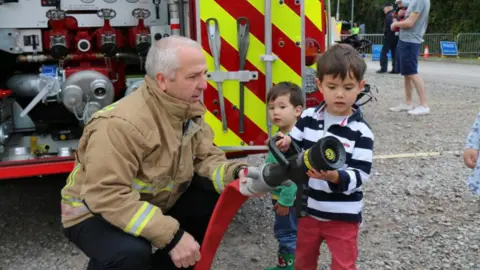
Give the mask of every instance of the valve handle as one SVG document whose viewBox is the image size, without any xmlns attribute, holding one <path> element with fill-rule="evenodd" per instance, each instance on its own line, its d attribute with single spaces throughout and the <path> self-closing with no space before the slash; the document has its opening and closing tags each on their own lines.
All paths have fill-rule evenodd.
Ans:
<svg viewBox="0 0 480 270">
<path fill-rule="evenodd" d="M 141 8 L 135 8 L 132 12 L 132 16 L 137 19 L 144 19 L 150 17 L 151 14 L 149 10 Z"/>
<path fill-rule="evenodd" d="M 65 18 L 66 14 L 66 12 L 62 10 L 58 9 L 51 9 L 46 12 L 46 17 L 51 20 L 61 20 Z"/>
<path fill-rule="evenodd" d="M 97 16 L 105 20 L 109 20 L 115 18 L 116 16 L 116 11 L 112 9 L 101 9 L 97 11 Z"/>
<path fill-rule="evenodd" d="M 277 135 L 275 135 L 270 139 L 268 143 L 268 147 L 272 154 L 279 164 L 283 166 L 284 167 L 289 167 L 290 163 L 289 162 L 285 156 L 285 154 L 281 152 L 279 148 L 276 146 L 276 142 L 281 139 L 281 137 Z M 297 154 L 301 152 L 302 151 L 300 147 L 293 141 L 292 140 L 289 150 L 286 152 L 290 152 L 293 154 Z"/>
</svg>

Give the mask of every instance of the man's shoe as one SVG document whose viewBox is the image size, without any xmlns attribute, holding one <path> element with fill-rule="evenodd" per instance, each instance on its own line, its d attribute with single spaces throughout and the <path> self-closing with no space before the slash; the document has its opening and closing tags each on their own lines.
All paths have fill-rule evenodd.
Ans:
<svg viewBox="0 0 480 270">
<path fill-rule="evenodd" d="M 276 267 L 270 268 L 265 268 L 265 270 L 294 270 L 295 255 L 293 254 L 279 254 L 278 257 L 278 263 Z"/>
<path fill-rule="evenodd" d="M 376 73 L 381 74 L 381 73 L 385 73 L 388 71 L 384 70 L 380 70 L 376 71 Z"/>
<path fill-rule="evenodd" d="M 401 73 L 393 70 L 392 70 L 388 73 L 393 74 L 398 74 Z"/>
<path fill-rule="evenodd" d="M 413 109 L 408 111 L 408 114 L 417 116 L 418 115 L 425 115 L 430 113 L 430 111 L 429 107 L 421 106 L 419 106 Z"/>
<path fill-rule="evenodd" d="M 415 108 L 411 105 L 407 105 L 409 104 L 401 103 L 403 104 L 400 104 L 394 107 L 390 108 L 390 111 L 395 112 L 410 111 L 414 109 Z"/>
</svg>

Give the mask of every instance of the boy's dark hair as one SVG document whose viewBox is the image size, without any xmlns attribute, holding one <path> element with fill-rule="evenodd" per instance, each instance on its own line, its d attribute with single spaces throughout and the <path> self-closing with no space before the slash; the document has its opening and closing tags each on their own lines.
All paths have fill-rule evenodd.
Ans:
<svg viewBox="0 0 480 270">
<path fill-rule="evenodd" d="M 353 73 L 353 77 L 359 81 L 362 81 L 367 68 L 365 61 L 361 58 L 360 54 L 351 46 L 347 44 L 335 44 L 324 53 L 317 58 L 317 78 L 322 82 L 325 75 L 333 75 L 335 79 L 339 74 L 342 80 L 344 80 L 348 74 L 350 77 Z"/>
<path fill-rule="evenodd" d="M 290 102 L 294 107 L 301 106 L 303 107 L 304 103 L 303 93 L 302 92 L 301 88 L 297 85 L 293 83 L 289 82 L 280 82 L 271 88 L 267 95 L 267 102 L 276 100 L 279 96 L 290 94 Z"/>
</svg>

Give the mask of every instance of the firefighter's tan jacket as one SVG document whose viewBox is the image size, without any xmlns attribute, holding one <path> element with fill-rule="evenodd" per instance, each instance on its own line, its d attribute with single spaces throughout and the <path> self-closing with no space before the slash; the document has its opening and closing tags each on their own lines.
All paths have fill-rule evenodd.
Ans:
<svg viewBox="0 0 480 270">
<path fill-rule="evenodd" d="M 192 105 L 174 98 L 157 89 L 155 82 L 146 75 L 144 84 L 132 94 L 94 114 L 85 129 L 76 152 L 75 168 L 69 176 L 66 185 L 62 191 L 62 222 L 64 227 L 70 227 L 92 216 L 92 213 L 100 215 L 110 223 L 135 236 L 142 236 L 151 241 L 154 246 L 162 248 L 169 244 L 180 226 L 176 219 L 162 213 L 167 212 L 187 188 L 194 173 L 212 179 L 215 188 L 220 194 L 224 187 L 232 181 L 236 170 L 246 164 L 234 161 L 227 161 L 224 152 L 213 145 L 213 132 L 201 117 L 205 112 L 205 108 L 202 104 Z"/>
</svg>

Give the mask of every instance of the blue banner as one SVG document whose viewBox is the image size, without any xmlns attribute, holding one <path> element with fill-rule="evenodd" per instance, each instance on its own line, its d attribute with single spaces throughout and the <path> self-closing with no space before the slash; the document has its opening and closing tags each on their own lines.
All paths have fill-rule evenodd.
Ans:
<svg viewBox="0 0 480 270">
<path fill-rule="evenodd" d="M 443 56 L 458 56 L 458 50 L 456 42 L 448 41 L 440 41 L 440 45 L 441 53 Z"/>
<path fill-rule="evenodd" d="M 380 59 L 381 52 L 383 45 L 377 44 L 373 44 L 372 47 L 372 61 L 379 61 Z M 390 59 L 391 61 L 391 51 L 389 51 L 387 55 L 389 61 Z"/>
</svg>

